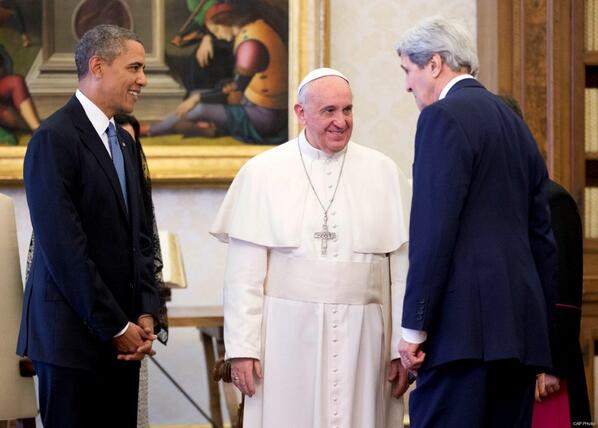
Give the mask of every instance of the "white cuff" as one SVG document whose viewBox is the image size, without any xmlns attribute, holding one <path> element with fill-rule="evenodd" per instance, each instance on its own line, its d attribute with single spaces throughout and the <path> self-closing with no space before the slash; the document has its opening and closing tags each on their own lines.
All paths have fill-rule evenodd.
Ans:
<svg viewBox="0 0 598 428">
<path fill-rule="evenodd" d="M 402 338 L 406 341 L 410 343 L 419 344 L 424 342 L 427 338 L 427 333 L 424 331 L 409 329 L 402 327 Z"/>
<path fill-rule="evenodd" d="M 126 326 L 118 333 L 112 337 L 116 338 L 121 336 L 124 335 L 127 330 L 129 326 L 129 323 L 127 322 Z"/>
</svg>

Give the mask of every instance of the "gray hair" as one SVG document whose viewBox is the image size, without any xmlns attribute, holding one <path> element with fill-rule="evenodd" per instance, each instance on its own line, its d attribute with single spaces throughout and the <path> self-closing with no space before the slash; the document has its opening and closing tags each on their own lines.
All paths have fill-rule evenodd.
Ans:
<svg viewBox="0 0 598 428">
<path fill-rule="evenodd" d="M 432 17 L 422 21 L 414 27 L 407 31 L 396 46 L 398 55 L 406 54 L 412 62 L 422 68 L 427 63 L 436 52 L 453 71 L 458 71 L 463 67 L 469 68 L 470 75 L 477 76 L 479 69 L 479 63 L 475 47 L 467 31 L 461 26 L 440 17 Z"/>
<path fill-rule="evenodd" d="M 135 33 L 127 29 L 113 25 L 101 24 L 87 31 L 80 40 L 75 51 L 75 61 L 79 80 L 89 73 L 89 61 L 93 56 L 97 56 L 110 63 L 119 55 L 122 53 L 125 47 L 126 41 L 131 40 L 141 43 Z"/>
<path fill-rule="evenodd" d="M 308 89 L 309 83 L 305 85 L 299 90 L 299 91 L 297 95 L 297 103 L 301 105 L 304 105 L 307 99 Z"/>
</svg>

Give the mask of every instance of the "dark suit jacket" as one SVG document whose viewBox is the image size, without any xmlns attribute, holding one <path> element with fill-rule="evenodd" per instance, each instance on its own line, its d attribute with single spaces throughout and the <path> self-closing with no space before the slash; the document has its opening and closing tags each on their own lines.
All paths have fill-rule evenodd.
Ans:
<svg viewBox="0 0 598 428">
<path fill-rule="evenodd" d="M 571 418 L 572 422 L 591 421 L 589 401 L 582 357 L 579 341 L 583 284 L 583 240 L 581 219 L 575 201 L 565 189 L 554 181 L 550 181 L 548 189 L 548 198 L 552 221 L 552 226 L 558 248 L 559 280 L 558 293 L 555 312 L 556 330 L 553 346 L 553 373 L 567 380 L 568 388 Z"/>
<path fill-rule="evenodd" d="M 553 307 L 557 276 L 556 253 L 546 198 L 547 170 L 533 138 L 526 125 L 498 98 L 473 79 L 465 79 L 454 85 L 446 97 L 423 109 L 418 120 L 415 147 L 413 197 L 410 225 L 410 263 L 403 313 L 403 327 L 429 332 L 424 347 L 427 354 L 424 368 L 461 359 L 493 360 L 516 359 L 527 365 L 545 367 L 550 366 L 548 311 Z"/>
<path fill-rule="evenodd" d="M 29 142 L 24 164 L 24 180 L 33 229 L 36 239 L 36 249 L 26 287 L 17 352 L 34 360 L 71 368 L 93 368 L 100 358 L 113 358 L 115 354 L 110 339 L 126 325 L 128 320 L 135 321 L 140 314 L 149 313 L 158 319 L 158 292 L 153 276 L 153 249 L 145 223 L 140 221 L 142 207 L 138 168 L 135 159 L 135 144 L 125 131 L 117 126 L 119 139 L 126 146 L 123 150 L 128 196 L 128 213 L 111 158 L 76 97 L 72 97 L 66 105 L 47 119 Z"/>
</svg>

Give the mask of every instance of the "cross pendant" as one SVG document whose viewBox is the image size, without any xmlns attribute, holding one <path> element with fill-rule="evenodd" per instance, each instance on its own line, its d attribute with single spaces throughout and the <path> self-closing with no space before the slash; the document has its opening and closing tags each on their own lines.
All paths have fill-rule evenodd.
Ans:
<svg viewBox="0 0 598 428">
<path fill-rule="evenodd" d="M 322 231 L 314 233 L 314 239 L 321 239 L 321 256 L 325 256 L 327 252 L 327 246 L 328 240 L 332 239 L 336 239 L 336 232 L 329 232 L 327 224 L 327 215 L 325 214 L 324 218 L 324 222 L 322 226 Z"/>
</svg>

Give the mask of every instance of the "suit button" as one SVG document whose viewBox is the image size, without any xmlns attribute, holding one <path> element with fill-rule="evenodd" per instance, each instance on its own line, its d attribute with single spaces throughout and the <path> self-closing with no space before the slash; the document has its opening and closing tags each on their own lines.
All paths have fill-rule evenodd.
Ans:
<svg viewBox="0 0 598 428">
<path fill-rule="evenodd" d="M 134 287 L 133 283 L 131 281 L 129 284 L 130 289 L 133 289 Z"/>
</svg>

